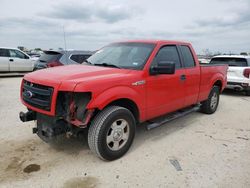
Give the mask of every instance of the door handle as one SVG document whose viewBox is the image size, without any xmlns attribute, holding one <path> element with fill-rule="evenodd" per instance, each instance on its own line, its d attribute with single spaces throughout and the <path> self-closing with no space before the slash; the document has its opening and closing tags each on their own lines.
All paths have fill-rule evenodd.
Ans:
<svg viewBox="0 0 250 188">
<path fill-rule="evenodd" d="M 9 59 L 9 61 L 13 62 L 15 60 L 13 59 Z"/>
<path fill-rule="evenodd" d="M 181 75 L 180 78 L 181 81 L 185 81 L 186 79 L 186 75 Z"/>
</svg>

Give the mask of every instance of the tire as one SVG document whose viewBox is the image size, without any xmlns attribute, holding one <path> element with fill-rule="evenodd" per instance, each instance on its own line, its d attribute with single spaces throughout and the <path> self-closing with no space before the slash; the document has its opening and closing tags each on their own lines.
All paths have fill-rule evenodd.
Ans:
<svg viewBox="0 0 250 188">
<path fill-rule="evenodd" d="M 123 156 L 129 149 L 133 141 L 135 133 L 135 125 L 136 127 L 135 119 L 132 113 L 127 109 L 122 107 L 116 106 L 109 106 L 102 111 L 98 113 L 92 122 L 89 128 L 88 135 L 88 143 L 91 151 L 95 154 L 100 158 L 104 160 L 108 160 L 109 161 L 117 159 Z"/>
<path fill-rule="evenodd" d="M 219 87 L 217 86 L 213 86 L 212 90 L 211 91 L 207 100 L 203 102 L 202 103 L 201 108 L 201 112 L 207 114 L 213 114 L 217 109 L 219 103 L 220 91 Z"/>
</svg>

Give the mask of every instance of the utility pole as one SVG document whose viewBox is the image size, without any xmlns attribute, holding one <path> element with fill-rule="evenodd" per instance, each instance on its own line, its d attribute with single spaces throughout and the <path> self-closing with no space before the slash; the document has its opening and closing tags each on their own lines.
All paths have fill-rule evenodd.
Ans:
<svg viewBox="0 0 250 188">
<path fill-rule="evenodd" d="M 63 29 L 64 41 L 64 45 L 65 49 L 64 50 L 66 54 L 66 58 L 67 56 L 66 60 L 67 64 L 68 64 L 68 55 L 67 51 L 66 38 L 64 25 L 63 24 Z"/>
<path fill-rule="evenodd" d="M 66 40 L 65 29 L 63 24 L 63 28 L 64 42 L 64 46 L 66 52 L 67 49 Z"/>
</svg>

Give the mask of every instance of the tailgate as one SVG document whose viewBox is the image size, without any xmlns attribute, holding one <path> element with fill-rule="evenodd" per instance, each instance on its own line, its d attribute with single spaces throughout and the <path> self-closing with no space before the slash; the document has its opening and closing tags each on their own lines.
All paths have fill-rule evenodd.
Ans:
<svg viewBox="0 0 250 188">
<path fill-rule="evenodd" d="M 228 82 L 246 83 L 250 83 L 250 79 L 245 77 L 243 74 L 244 70 L 248 67 L 237 67 L 229 66 L 228 73 L 227 71 Z"/>
</svg>

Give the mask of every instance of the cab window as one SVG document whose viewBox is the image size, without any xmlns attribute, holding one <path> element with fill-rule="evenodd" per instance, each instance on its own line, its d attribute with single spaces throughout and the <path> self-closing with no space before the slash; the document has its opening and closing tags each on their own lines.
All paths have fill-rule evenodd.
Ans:
<svg viewBox="0 0 250 188">
<path fill-rule="evenodd" d="M 179 55 L 177 49 L 177 47 L 173 45 L 174 46 L 170 45 L 172 46 L 165 46 L 160 49 L 155 58 L 153 64 L 156 64 L 158 62 L 163 61 L 171 63 L 175 63 L 175 67 L 176 69 L 180 69 L 181 68 L 181 64 Z"/>
</svg>

